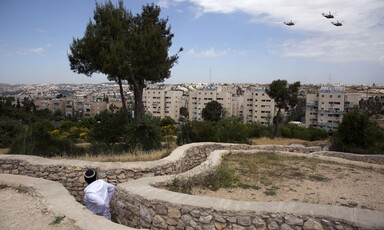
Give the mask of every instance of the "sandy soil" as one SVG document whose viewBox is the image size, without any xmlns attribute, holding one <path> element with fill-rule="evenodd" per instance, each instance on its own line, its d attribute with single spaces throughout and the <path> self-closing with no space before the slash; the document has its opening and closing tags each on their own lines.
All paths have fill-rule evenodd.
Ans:
<svg viewBox="0 0 384 230">
<path fill-rule="evenodd" d="M 32 230 L 58 230 L 56 229 L 65 230 L 80 230 L 74 225 L 73 221 L 65 217 L 56 216 L 48 211 L 47 207 L 43 199 L 35 194 L 32 190 L 20 189 L 8 187 L 4 188 L 0 188 L 0 229 L 15 230 L 25 229 Z"/>
<path fill-rule="evenodd" d="M 230 188 L 226 189 L 222 188 L 217 191 L 213 191 L 200 188 L 195 188 L 191 191 L 194 194 L 238 200 L 249 201 L 297 201 L 318 204 L 324 204 L 363 208 L 367 209 L 384 211 L 384 170 L 375 170 L 368 168 L 353 167 L 349 166 L 325 164 L 321 164 L 316 166 L 315 172 L 311 171 L 308 175 L 321 175 L 320 179 L 304 177 L 294 178 L 284 177 L 280 179 L 270 181 L 271 184 L 267 186 L 261 183 L 257 184 L 257 189 Z M 277 194 L 271 195 L 265 195 L 269 191 L 273 191 Z"/>
</svg>

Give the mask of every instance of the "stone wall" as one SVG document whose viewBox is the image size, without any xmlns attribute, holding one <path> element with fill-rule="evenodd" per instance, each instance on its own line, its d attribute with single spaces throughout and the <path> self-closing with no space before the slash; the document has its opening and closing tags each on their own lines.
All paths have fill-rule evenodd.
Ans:
<svg viewBox="0 0 384 230">
<path fill-rule="evenodd" d="M 211 151 L 224 148 L 245 149 L 251 148 L 251 146 L 245 145 L 237 145 L 210 143 L 200 143 L 198 144 L 188 145 L 182 146 L 173 151 L 171 155 L 163 159 L 150 162 L 92 162 L 73 160 L 58 160 L 42 158 L 42 157 L 22 155 L 0 155 L 0 173 L 5 174 L 25 175 L 59 182 L 75 197 L 77 201 L 81 201 L 86 184 L 83 178 L 83 174 L 87 168 L 96 168 L 98 172 L 99 177 L 115 185 L 135 179 L 151 176 L 168 175 L 186 171 L 194 167 L 204 161 Z"/>
<path fill-rule="evenodd" d="M 270 202 L 238 201 L 177 193 L 157 188 L 157 184 L 170 183 L 176 176 L 172 176 L 151 177 L 143 178 L 118 185 L 116 197 L 112 202 L 112 210 L 118 223 L 129 226 L 139 228 L 162 229 L 277 229 L 302 229 L 306 230 L 317 229 L 384 229 L 384 212 L 355 208 L 294 202 Z M 223 150 L 217 150 L 212 152 L 204 163 L 186 172 L 175 175 L 180 178 L 186 178 L 203 173 L 211 167 L 219 164 L 222 155 L 229 153 L 233 154 L 245 152 L 249 154 L 263 152 L 265 150 Z M 285 151 L 280 153 L 288 154 L 324 158 L 316 153 L 311 154 L 294 153 Z M 351 162 L 349 163 L 361 165 L 361 162 Z M 382 164 L 375 167 L 384 168 Z"/>
<path fill-rule="evenodd" d="M 151 185 L 166 180 L 170 180 L 177 175 L 189 175 L 211 168 L 221 160 L 220 154 L 238 151 L 283 151 L 287 153 L 304 153 L 304 155 L 322 155 L 321 147 L 305 147 L 301 145 L 281 146 L 266 145 L 262 146 L 257 146 L 215 143 L 195 143 L 178 147 L 167 157 L 160 160 L 148 162 L 91 162 L 72 160 L 54 160 L 34 156 L 12 155 L 0 155 L 0 173 L 7 174 L 25 175 L 60 182 L 78 201 L 82 200 L 83 190 L 86 185 L 83 178 L 84 171 L 88 168 L 96 168 L 101 178 L 118 186 L 115 198 L 110 206 L 114 216 L 118 222 L 131 227 L 158 229 L 354 229 L 361 228 L 374 229 L 378 226 L 383 229 L 384 223 L 365 220 L 370 216 L 374 218 L 378 216 L 384 217 L 383 213 L 353 208 L 326 206 L 295 203 L 273 202 L 268 203 L 252 202 L 240 202 L 180 194 L 155 188 Z M 364 161 L 378 161 L 383 162 L 379 155 Z M 347 218 L 343 215 L 358 217 L 358 220 Z M 325 155 L 330 155 L 328 151 Z"/>
</svg>

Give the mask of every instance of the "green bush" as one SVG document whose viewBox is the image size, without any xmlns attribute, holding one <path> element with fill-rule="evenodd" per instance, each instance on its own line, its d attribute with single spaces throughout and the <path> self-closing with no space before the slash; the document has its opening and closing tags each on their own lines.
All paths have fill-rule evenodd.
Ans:
<svg viewBox="0 0 384 230">
<path fill-rule="evenodd" d="M 7 118 L 2 118 L 0 121 L 0 148 L 6 148 L 10 146 L 18 134 L 22 129 L 22 126 L 19 121 L 13 119 Z"/>
<path fill-rule="evenodd" d="M 334 134 L 332 138 L 332 143 L 330 147 L 331 150 L 349 152 L 363 154 L 384 154 L 384 131 L 378 126 L 376 122 L 370 121 L 367 115 L 361 112 L 356 108 L 344 115 L 343 119 L 339 126 L 337 130 Z"/>
<path fill-rule="evenodd" d="M 126 132 L 124 136 L 124 141 L 126 145 L 127 149 L 132 150 L 140 149 L 146 151 L 153 150 L 161 148 L 161 144 L 162 136 L 160 124 L 160 119 L 150 116 L 146 116 L 138 121 L 134 121 L 128 124 L 127 127 Z"/>
<path fill-rule="evenodd" d="M 258 123 L 250 123 L 252 124 L 247 124 L 248 128 L 248 137 L 251 138 L 269 137 L 272 133 L 273 127 L 272 125 L 265 125 Z"/>
<path fill-rule="evenodd" d="M 82 149 L 76 147 L 70 140 L 66 139 L 61 139 L 54 137 L 50 135 L 50 131 L 52 131 L 54 127 L 49 121 L 38 121 L 29 126 L 26 126 L 22 132 L 17 136 L 11 146 L 10 151 L 13 155 L 14 154 L 37 155 L 38 156 L 50 157 L 58 155 L 77 155 L 83 153 Z"/>
<path fill-rule="evenodd" d="M 292 124 L 288 124 L 281 127 L 281 136 L 285 138 L 293 138 L 311 141 L 326 139 L 328 136 L 328 134 L 326 130 L 311 127 L 307 128 L 297 126 L 297 125 Z"/>
<path fill-rule="evenodd" d="M 248 141 L 248 127 L 244 124 L 242 123 L 240 119 L 232 117 L 228 117 L 223 119 L 219 121 L 215 127 L 216 128 L 217 138 L 219 142 L 234 143 L 247 143 Z"/>
</svg>

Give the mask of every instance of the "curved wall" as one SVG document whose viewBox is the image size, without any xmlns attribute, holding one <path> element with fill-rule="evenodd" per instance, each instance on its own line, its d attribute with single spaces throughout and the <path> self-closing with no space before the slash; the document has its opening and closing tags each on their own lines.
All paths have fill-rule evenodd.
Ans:
<svg viewBox="0 0 384 230">
<path fill-rule="evenodd" d="M 295 202 L 243 202 L 180 194 L 155 188 L 152 184 L 172 180 L 176 176 L 190 176 L 208 169 L 219 163 L 222 154 L 239 151 L 283 151 L 288 154 L 293 152 L 302 153 L 309 156 L 318 156 L 322 155 L 342 157 L 362 161 L 379 163 L 383 164 L 384 160 L 383 156 L 364 156 L 321 151 L 320 147 L 304 147 L 300 145 L 284 146 L 257 146 L 214 143 L 195 143 L 182 146 L 173 151 L 170 156 L 157 161 L 147 162 L 91 162 L 71 160 L 53 160 L 34 156 L 12 155 L 0 155 L 0 173 L 26 175 L 60 182 L 77 200 L 81 201 L 85 184 L 82 173 L 89 167 L 96 168 L 99 172 L 100 177 L 118 186 L 116 195 L 111 205 L 114 216 L 119 223 L 136 228 L 167 229 L 349 229 L 358 229 L 362 228 L 371 229 L 384 229 L 384 213 L 362 209 L 323 205 L 306 204 Z"/>
</svg>

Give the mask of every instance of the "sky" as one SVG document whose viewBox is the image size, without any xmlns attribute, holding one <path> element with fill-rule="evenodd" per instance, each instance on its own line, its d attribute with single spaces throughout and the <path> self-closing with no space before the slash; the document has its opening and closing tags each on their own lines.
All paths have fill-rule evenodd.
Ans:
<svg viewBox="0 0 384 230">
<path fill-rule="evenodd" d="M 174 55 L 182 46 L 184 51 L 179 54 L 179 62 L 171 69 L 171 77 L 164 83 L 254 83 L 267 84 L 278 79 L 283 79 L 289 82 L 299 81 L 303 84 L 384 84 L 384 0 L 361 0 L 357 1 L 343 0 L 199 0 L 124 0 L 124 6 L 134 14 L 140 13 L 143 5 L 153 3 L 161 7 L 161 18 L 168 18 L 168 23 L 174 36 L 169 54 Z M 0 0 L 0 83 L 15 84 L 74 83 L 97 83 L 108 82 L 106 76 L 99 74 L 91 77 L 71 72 L 68 59 L 69 46 L 74 38 L 83 38 L 88 21 L 92 19 L 96 2 L 105 3 L 100 0 L 67 0 L 63 1 L 41 0 Z M 330 19 L 323 17 L 322 13 L 332 13 L 336 18 Z M 331 22 L 342 21 L 342 26 L 334 26 Z M 293 21 L 295 26 L 287 26 L 283 22 Z"/>
</svg>

